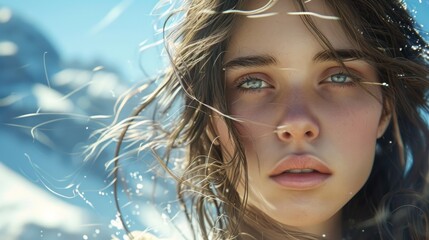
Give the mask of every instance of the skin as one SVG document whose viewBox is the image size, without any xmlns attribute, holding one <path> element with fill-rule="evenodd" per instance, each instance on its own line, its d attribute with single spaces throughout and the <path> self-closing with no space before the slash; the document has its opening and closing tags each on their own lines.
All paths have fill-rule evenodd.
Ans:
<svg viewBox="0 0 429 240">
<path fill-rule="evenodd" d="M 351 80 L 357 76 L 360 82 L 379 83 L 375 69 L 363 59 L 345 59 L 345 65 L 353 76 L 348 76 L 347 70 L 334 60 L 314 60 L 315 56 L 324 49 L 305 26 L 299 16 L 287 14 L 297 11 L 292 1 L 279 1 L 265 13 L 277 13 L 276 15 L 256 18 L 240 17 L 232 36 L 224 59 L 228 101 L 230 109 L 230 115 L 240 120 L 235 123 L 245 150 L 249 179 L 249 204 L 256 207 L 287 228 L 327 237 L 329 239 L 339 239 L 341 226 L 341 209 L 364 185 L 372 169 L 377 138 L 381 137 L 391 117 L 383 115 L 381 87 L 373 84 L 364 84 L 360 86 Z M 269 176 L 279 162 L 290 156 L 306 154 L 324 163 L 332 174 L 320 185 L 307 189 L 289 189 L 280 185 Z M 353 44 L 346 37 L 337 20 L 330 20 L 313 17 L 317 27 L 328 39 L 336 50 L 355 49 Z M 220 117 L 214 121 L 223 152 L 230 154 L 235 150 L 227 129 Z M 309 1 L 307 6 L 311 12 L 332 16 L 330 11 L 323 1 Z M 272 60 L 262 64 L 251 65 L 235 64 L 237 59 L 250 56 L 261 56 Z M 266 1 L 248 1 L 245 9 L 256 9 L 264 5 Z M 282 126 L 283 132 L 276 131 L 277 126 Z M 238 192 L 243 195 L 243 190 L 239 186 Z"/>
</svg>

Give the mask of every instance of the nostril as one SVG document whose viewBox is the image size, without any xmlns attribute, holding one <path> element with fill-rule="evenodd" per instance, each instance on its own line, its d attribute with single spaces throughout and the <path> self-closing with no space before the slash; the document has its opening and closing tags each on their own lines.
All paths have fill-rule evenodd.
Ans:
<svg viewBox="0 0 429 240">
<path fill-rule="evenodd" d="M 309 138 L 313 138 L 314 137 L 314 133 L 312 131 L 308 131 L 304 134 Z"/>
<path fill-rule="evenodd" d="M 283 126 L 278 126 L 275 131 L 275 132 L 280 139 L 286 141 L 290 141 L 294 139 L 298 140 L 300 139 L 302 140 L 307 139 L 308 141 L 312 140 L 318 136 L 318 129 L 314 128 L 310 126 L 301 126 L 281 125 Z"/>
</svg>

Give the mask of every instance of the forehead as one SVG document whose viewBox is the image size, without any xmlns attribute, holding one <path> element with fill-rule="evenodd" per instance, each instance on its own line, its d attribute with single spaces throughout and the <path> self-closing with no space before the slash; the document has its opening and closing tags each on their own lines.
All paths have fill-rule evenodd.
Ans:
<svg viewBox="0 0 429 240">
<path fill-rule="evenodd" d="M 305 13 L 296 4 L 294 0 L 282 0 L 276 1 L 270 6 L 270 1 L 245 1 L 243 9 L 247 11 L 253 11 L 253 14 L 243 15 L 238 16 L 237 22 L 233 30 L 226 55 L 225 60 L 242 55 L 251 54 L 267 54 L 274 55 L 298 45 L 305 45 L 311 48 L 319 48 L 313 51 L 319 51 L 322 49 L 321 45 L 303 21 L 303 16 L 309 17 L 313 21 L 316 28 L 324 35 L 334 48 L 343 49 L 350 49 L 354 46 L 348 39 L 340 24 L 341 19 L 336 17 L 324 0 L 318 0 L 306 1 L 305 6 L 307 10 Z M 255 11 L 253 10 L 264 8 L 265 5 L 270 7 L 262 11 Z"/>
</svg>

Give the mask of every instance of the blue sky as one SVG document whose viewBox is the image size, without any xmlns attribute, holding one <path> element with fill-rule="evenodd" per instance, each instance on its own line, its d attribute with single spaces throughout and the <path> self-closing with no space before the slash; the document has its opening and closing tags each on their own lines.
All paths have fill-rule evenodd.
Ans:
<svg viewBox="0 0 429 240">
<path fill-rule="evenodd" d="M 93 0 L 89 1 L 79 0 L 64 0 L 60 1 L 42 0 L 33 1 L 17 0 L 0 0 L 0 5 L 11 7 L 14 12 L 33 24 L 47 36 L 57 49 L 64 60 L 72 60 L 76 59 L 91 64 L 93 60 L 101 59 L 107 64 L 115 65 L 128 77 L 139 76 L 137 66 L 139 43 L 146 40 L 153 41 L 154 37 L 153 22 L 157 19 L 149 14 L 157 1 L 151 0 Z M 157 61 L 147 61 L 147 64 L 155 66 Z M 114 21 L 106 21 L 106 16 L 113 17 Z M 119 8 L 124 10 L 118 15 Z"/>
<path fill-rule="evenodd" d="M 24 18 L 33 23 L 51 40 L 65 60 L 71 60 L 76 59 L 91 64 L 94 60 L 101 59 L 107 64 L 116 66 L 129 80 L 134 81 L 141 75 L 138 65 L 138 44 L 144 41 L 154 42 L 153 22 L 157 19 L 153 16 L 149 16 L 151 11 L 157 2 L 156 0 L 92 0 L 88 1 L 82 0 L 63 0 L 59 1 L 45 0 L 28 1 L 24 0 L 0 0 L 0 5 L 9 6 Z M 418 21 L 429 30 L 429 0 L 407 0 L 409 9 L 416 9 L 415 15 Z M 147 69 L 152 69 L 160 66 L 160 59 L 155 52 L 146 55 L 143 61 Z M 106 16 L 113 16 L 115 21 L 105 22 Z M 116 8 L 124 10 L 119 15 L 111 10 Z"/>
</svg>

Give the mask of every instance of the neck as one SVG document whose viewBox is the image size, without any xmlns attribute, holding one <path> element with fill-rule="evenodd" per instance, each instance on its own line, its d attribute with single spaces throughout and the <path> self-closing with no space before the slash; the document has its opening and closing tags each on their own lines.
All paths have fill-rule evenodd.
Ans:
<svg viewBox="0 0 429 240">
<path fill-rule="evenodd" d="M 300 232 L 309 233 L 315 235 L 319 237 L 322 237 L 323 239 L 332 240 L 342 239 L 342 229 L 341 212 L 338 212 L 324 223 L 319 225 L 306 227 L 298 228 Z"/>
<path fill-rule="evenodd" d="M 266 223 L 262 218 L 258 219 L 258 224 L 254 220 L 246 219 L 240 227 L 242 233 L 245 233 L 241 239 L 245 240 L 252 239 L 260 239 L 281 240 L 285 239 L 285 234 L 295 236 L 300 239 L 307 235 L 328 240 L 337 240 L 342 239 L 342 232 L 341 215 L 341 211 L 333 216 L 325 222 L 316 226 L 294 227 L 288 227 L 280 226 L 280 224 Z"/>
</svg>

